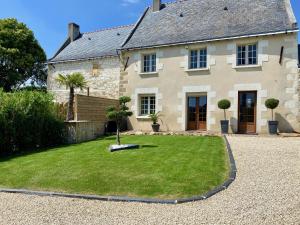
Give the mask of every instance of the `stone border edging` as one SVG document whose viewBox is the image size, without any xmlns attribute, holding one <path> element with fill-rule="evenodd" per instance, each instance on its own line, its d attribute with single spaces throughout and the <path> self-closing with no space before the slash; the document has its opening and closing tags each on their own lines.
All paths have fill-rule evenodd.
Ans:
<svg viewBox="0 0 300 225">
<path fill-rule="evenodd" d="M 167 204 L 179 204 L 192 202 L 199 201 L 207 199 L 220 192 L 227 189 L 234 180 L 235 180 L 236 176 L 237 170 L 234 158 L 232 152 L 231 147 L 226 136 L 224 138 L 229 158 L 230 168 L 229 178 L 222 184 L 218 186 L 212 190 L 203 195 L 199 196 L 194 196 L 189 198 L 185 198 L 172 200 L 152 199 L 148 198 L 133 198 L 122 196 L 102 196 L 94 195 L 72 194 L 52 192 L 38 191 L 34 191 L 23 189 L 10 189 L 0 188 L 0 192 L 5 193 L 12 193 L 32 195 L 40 196 L 59 197 L 75 198 L 79 199 L 94 200 L 106 201 L 123 202 L 135 202 L 144 203 Z"/>
</svg>

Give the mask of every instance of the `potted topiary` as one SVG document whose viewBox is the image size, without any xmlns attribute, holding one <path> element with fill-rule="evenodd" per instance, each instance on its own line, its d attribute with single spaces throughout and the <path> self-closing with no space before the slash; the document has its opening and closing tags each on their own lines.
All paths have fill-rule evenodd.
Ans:
<svg viewBox="0 0 300 225">
<path fill-rule="evenodd" d="M 158 124 L 158 120 L 160 116 L 158 111 L 157 113 L 153 113 L 149 115 L 150 118 L 152 122 L 152 128 L 153 132 L 159 132 L 160 126 L 160 124 Z"/>
<path fill-rule="evenodd" d="M 221 125 L 221 130 L 222 134 L 228 134 L 229 128 L 229 122 L 226 117 L 226 110 L 230 108 L 231 106 L 231 102 L 229 100 L 225 99 L 218 101 L 218 108 L 224 110 L 224 120 L 222 120 L 220 121 Z"/>
<path fill-rule="evenodd" d="M 278 121 L 275 121 L 274 118 L 274 114 L 273 110 L 277 108 L 279 104 L 279 100 L 278 99 L 270 98 L 272 99 L 267 99 L 265 103 L 265 106 L 269 109 L 271 109 L 272 116 L 272 120 L 268 121 L 269 131 L 269 133 L 273 135 L 277 134 L 278 126 Z"/>
</svg>

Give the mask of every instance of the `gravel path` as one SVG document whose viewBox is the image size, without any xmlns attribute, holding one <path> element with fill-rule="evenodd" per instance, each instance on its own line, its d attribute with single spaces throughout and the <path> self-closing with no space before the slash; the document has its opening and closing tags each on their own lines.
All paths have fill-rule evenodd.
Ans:
<svg viewBox="0 0 300 225">
<path fill-rule="evenodd" d="M 53 225 L 84 224 L 201 224 L 274 224 L 300 224 L 300 138 L 280 138 L 233 136 L 229 138 L 237 164 L 238 172 L 237 178 L 228 190 L 224 191 L 205 201 L 180 205 L 154 205 L 134 203 L 122 203 L 104 202 L 62 198 L 40 197 L 15 194 L 6 194 L 0 193 L 0 224 L 6 225 L 17 224 L 31 225 L 49 224 Z"/>
</svg>

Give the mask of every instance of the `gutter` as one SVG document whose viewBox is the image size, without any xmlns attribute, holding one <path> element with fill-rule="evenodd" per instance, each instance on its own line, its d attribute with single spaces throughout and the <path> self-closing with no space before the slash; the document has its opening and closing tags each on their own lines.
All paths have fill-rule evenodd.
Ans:
<svg viewBox="0 0 300 225">
<path fill-rule="evenodd" d="M 124 50 L 128 51 L 132 50 L 143 49 L 156 48 L 163 47 L 176 46 L 181 45 L 194 44 L 208 42 L 221 41 L 226 40 L 230 40 L 244 38 L 256 37 L 263 36 L 276 35 L 281 34 L 285 34 L 299 32 L 299 29 L 298 28 L 294 29 L 282 31 L 278 31 L 265 33 L 256 34 L 242 35 L 238 36 L 234 36 L 219 38 L 207 39 L 194 41 L 178 42 L 166 44 L 157 45 L 153 45 L 137 47 L 123 48 L 118 50 Z"/>
</svg>

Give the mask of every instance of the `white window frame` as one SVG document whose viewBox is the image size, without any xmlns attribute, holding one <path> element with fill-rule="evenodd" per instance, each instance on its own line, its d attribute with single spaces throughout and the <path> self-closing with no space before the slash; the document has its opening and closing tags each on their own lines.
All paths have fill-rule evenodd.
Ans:
<svg viewBox="0 0 300 225">
<path fill-rule="evenodd" d="M 188 70 L 196 70 L 207 69 L 208 67 L 208 51 L 207 47 L 202 47 L 204 48 L 192 49 L 189 51 L 188 62 Z M 197 60 L 196 64 L 197 64 L 195 68 L 192 68 L 191 63 L 192 65 L 192 59 L 191 61 L 192 56 L 193 55 L 191 55 L 193 51 L 196 51 L 197 53 Z M 201 60 L 201 51 L 202 51 L 205 50 L 206 52 L 205 59 L 207 60 L 203 61 L 207 64 L 203 67 L 200 66 L 202 61 Z"/>
<path fill-rule="evenodd" d="M 153 73 L 157 73 L 157 54 L 155 53 L 149 53 L 147 54 L 142 54 L 141 61 L 142 61 L 141 66 L 141 72 L 142 74 Z M 149 64 L 150 71 L 149 69 L 149 71 L 145 71 L 145 57 L 148 56 L 150 57 Z M 155 62 L 155 70 L 152 70 L 154 64 Z M 153 56 L 155 56 L 155 60 L 153 60 Z"/>
<path fill-rule="evenodd" d="M 146 117 L 150 115 L 152 113 L 156 113 L 157 109 L 157 99 L 155 94 L 140 94 L 139 97 L 139 104 L 138 111 L 139 109 L 138 113 L 139 117 Z M 143 98 L 147 98 L 147 110 L 146 108 L 147 112 L 146 113 L 142 113 L 142 100 Z M 154 96 L 154 102 L 155 100 L 154 104 L 151 104 L 151 98 L 153 98 Z M 154 106 L 154 112 L 151 112 L 151 106 Z"/>
<path fill-rule="evenodd" d="M 258 43 L 249 43 L 247 44 L 237 44 L 236 49 L 236 67 L 251 66 L 255 66 L 259 65 L 258 62 L 259 59 L 258 58 L 259 54 L 258 56 Z M 249 48 L 251 46 L 256 46 L 256 63 L 254 64 L 249 64 L 249 51 L 250 53 Z M 240 58 L 239 57 L 239 47 L 245 47 L 245 64 L 239 64 L 238 62 Z M 253 55 L 252 58 L 254 58 Z"/>
</svg>

